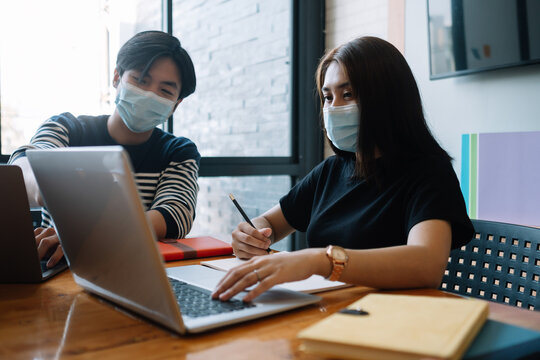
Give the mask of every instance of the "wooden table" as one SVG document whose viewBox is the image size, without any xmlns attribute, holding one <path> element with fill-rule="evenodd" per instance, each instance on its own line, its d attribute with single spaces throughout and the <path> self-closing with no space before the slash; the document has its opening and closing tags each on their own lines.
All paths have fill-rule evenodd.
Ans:
<svg viewBox="0 0 540 360">
<path fill-rule="evenodd" d="M 179 336 L 137 317 L 117 309 L 113 305 L 85 292 L 75 284 L 69 271 L 65 272 L 42 284 L 0 284 L 0 359 L 100 358 L 129 359 L 156 359 L 169 358 L 194 360 L 199 359 L 251 359 L 319 359 L 299 352 L 296 334 L 302 329 L 333 313 L 374 290 L 363 287 L 355 287 L 319 293 L 323 300 L 318 304 L 276 315 L 196 335 Z M 540 330 L 540 313 L 490 302 L 490 319 L 501 321 L 533 329 Z M 455 296 L 441 291 L 425 290 L 391 291 L 385 293 L 440 296 Z M 188 260 L 166 264 L 172 266 L 196 264 L 198 260 Z"/>
</svg>

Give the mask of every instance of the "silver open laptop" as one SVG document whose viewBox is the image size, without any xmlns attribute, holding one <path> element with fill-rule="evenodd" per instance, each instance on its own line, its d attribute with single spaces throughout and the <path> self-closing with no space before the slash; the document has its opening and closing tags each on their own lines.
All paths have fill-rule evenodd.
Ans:
<svg viewBox="0 0 540 360">
<path fill-rule="evenodd" d="M 146 217 L 133 177 L 128 154 L 119 146 L 103 147 L 77 147 L 48 150 L 28 150 L 27 155 L 33 169 L 45 203 L 54 220 L 62 247 L 76 282 L 85 289 L 109 300 L 179 333 L 197 332 L 264 316 L 317 302 L 321 299 L 312 295 L 280 289 L 273 289 L 258 297 L 253 303 L 247 304 L 240 301 L 242 294 L 230 302 L 211 301 L 198 310 L 192 307 L 198 292 L 202 291 L 203 302 L 210 298 L 210 293 L 222 276 L 222 272 L 198 265 L 164 268 L 162 258 L 157 248 L 155 236 Z"/>
<path fill-rule="evenodd" d="M 48 279 L 68 267 L 63 260 L 52 268 L 46 267 L 47 258 L 40 260 L 35 240 L 32 218 L 22 172 L 20 167 L 13 165 L 0 165 L 0 227 L 1 231 L 0 240 L 0 283 L 36 283 Z"/>
</svg>

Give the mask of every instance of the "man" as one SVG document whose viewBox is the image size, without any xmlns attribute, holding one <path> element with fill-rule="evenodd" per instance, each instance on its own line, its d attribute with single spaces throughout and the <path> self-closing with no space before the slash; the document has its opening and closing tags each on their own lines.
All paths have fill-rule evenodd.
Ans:
<svg viewBox="0 0 540 360">
<path fill-rule="evenodd" d="M 41 125 L 29 144 L 17 149 L 8 161 L 22 168 L 31 206 L 43 206 L 39 189 L 25 153 L 29 149 L 82 146 L 122 145 L 129 154 L 138 188 L 149 219 L 158 239 L 169 238 L 182 238 L 190 231 L 195 214 L 196 197 L 198 190 L 197 179 L 200 157 L 195 144 L 186 138 L 174 136 L 155 127 L 164 123 L 184 99 L 195 91 L 196 79 L 193 64 L 188 54 L 174 36 L 158 31 L 146 31 L 137 34 L 123 45 L 118 54 L 113 83 L 117 91 L 115 111 L 110 115 L 76 117 L 69 113 L 53 116 Z M 46 266 L 52 267 L 62 258 L 63 253 L 50 216 L 44 208 L 42 224 L 35 232 L 40 258 L 50 256 Z"/>
</svg>

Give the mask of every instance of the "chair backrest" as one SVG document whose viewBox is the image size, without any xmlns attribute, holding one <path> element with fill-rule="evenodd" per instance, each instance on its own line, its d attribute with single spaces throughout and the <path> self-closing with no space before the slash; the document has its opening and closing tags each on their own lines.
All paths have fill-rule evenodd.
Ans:
<svg viewBox="0 0 540 360">
<path fill-rule="evenodd" d="M 443 277 L 440 289 L 459 294 L 507 304 L 532 310 L 540 311 L 540 298 L 538 293 L 540 289 L 540 228 L 536 228 L 511 224 L 480 220 L 472 220 L 475 230 L 473 238 L 467 245 L 451 251 L 447 268 Z"/>
</svg>

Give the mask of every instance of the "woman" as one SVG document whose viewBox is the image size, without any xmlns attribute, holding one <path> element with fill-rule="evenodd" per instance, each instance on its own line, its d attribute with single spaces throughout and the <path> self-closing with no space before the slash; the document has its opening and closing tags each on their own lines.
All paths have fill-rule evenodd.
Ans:
<svg viewBox="0 0 540 360">
<path fill-rule="evenodd" d="M 374 37 L 363 37 L 347 43 L 327 53 L 319 64 L 316 76 L 318 92 L 321 100 L 324 128 L 336 155 L 328 158 L 315 168 L 271 209 L 252 221 L 259 231 L 242 222 L 233 233 L 233 250 L 239 258 L 252 258 L 244 264 L 229 271 L 214 290 L 213 297 L 226 300 L 248 287 L 258 283 L 243 299 L 249 301 L 276 284 L 304 279 L 316 274 L 335 280 L 378 288 L 401 288 L 438 287 L 447 264 L 450 249 L 461 246 L 470 240 L 473 230 L 450 158 L 433 137 L 426 124 L 418 89 L 410 68 L 399 51 L 388 42 Z M 296 230 L 306 232 L 309 249 L 265 256 L 268 246 Z"/>
</svg>

